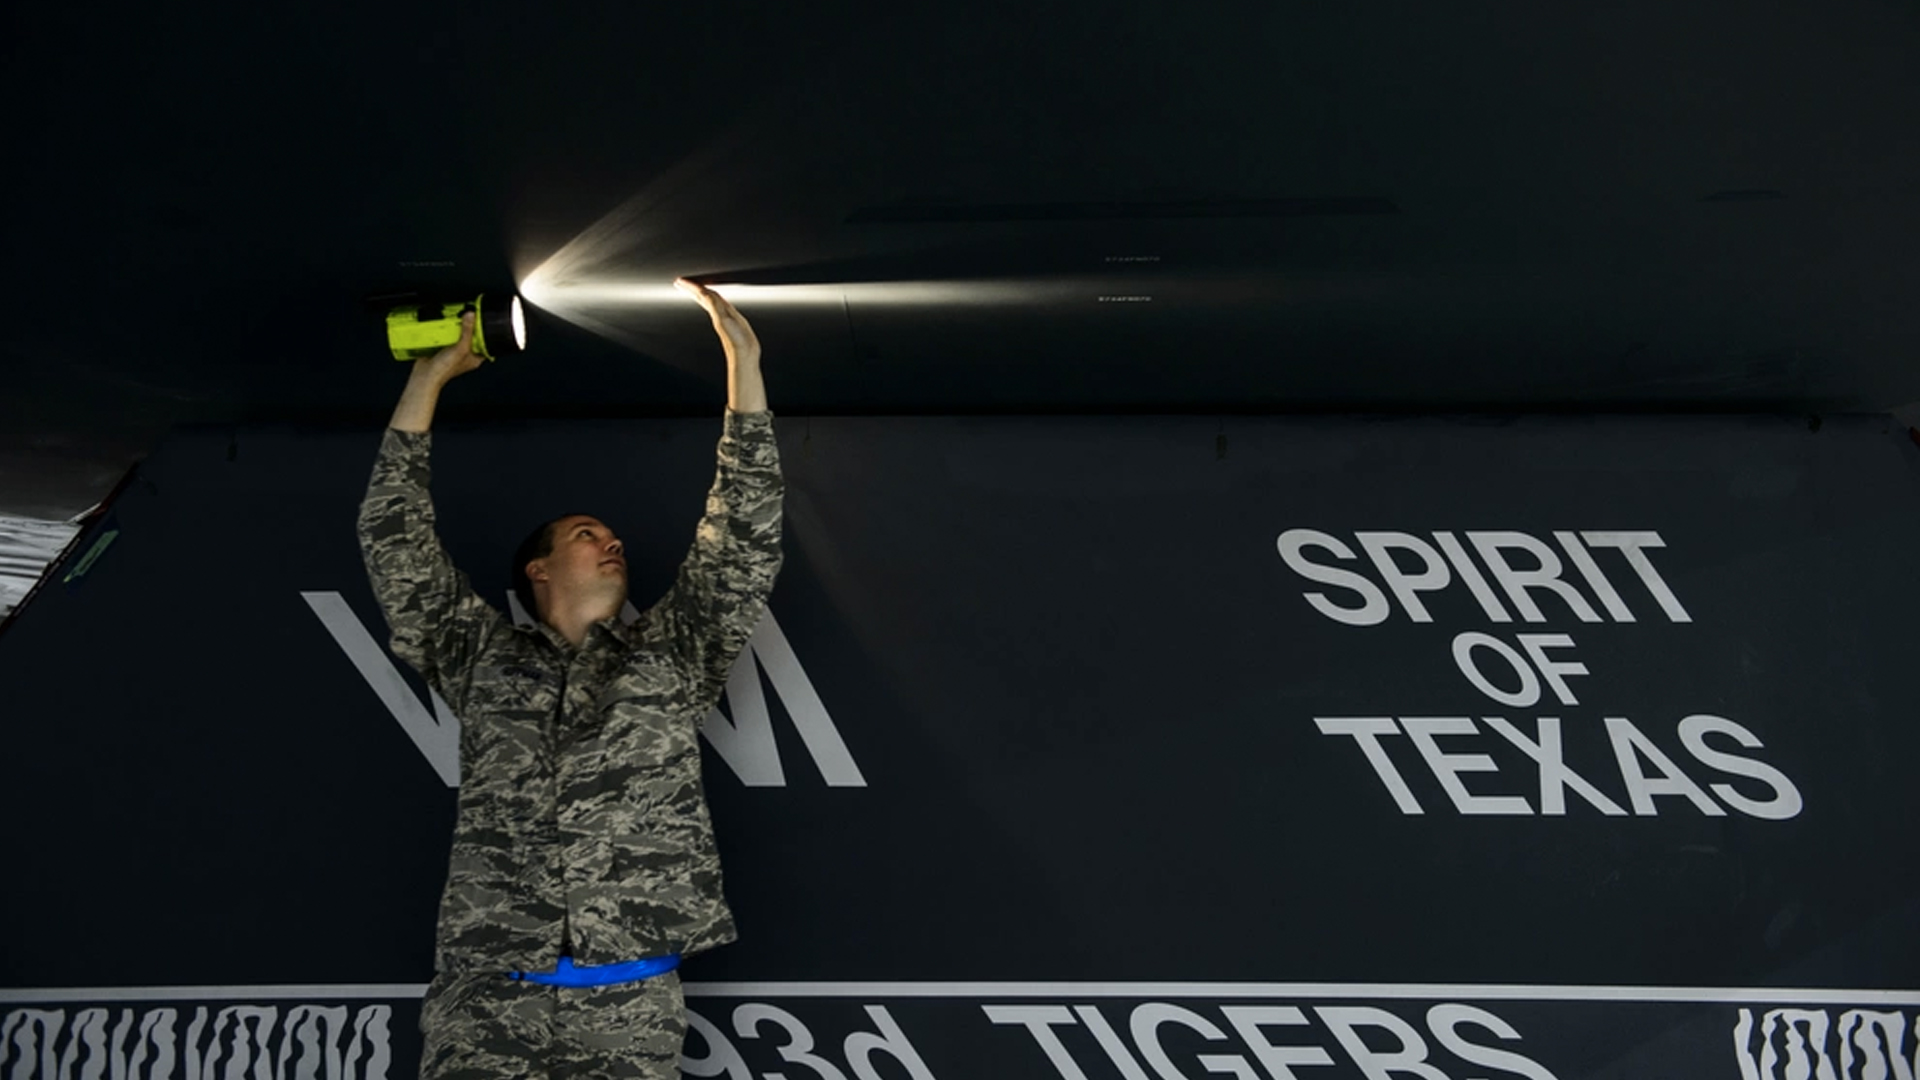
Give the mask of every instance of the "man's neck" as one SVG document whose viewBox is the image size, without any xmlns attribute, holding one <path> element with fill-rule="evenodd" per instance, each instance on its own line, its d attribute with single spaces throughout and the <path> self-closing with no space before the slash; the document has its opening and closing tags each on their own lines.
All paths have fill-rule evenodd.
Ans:
<svg viewBox="0 0 1920 1080">
<path fill-rule="evenodd" d="M 583 644 L 592 625 L 618 614 L 619 604 L 608 605 L 603 603 L 598 605 L 581 605 L 571 609 L 549 612 L 545 622 L 576 648 Z"/>
</svg>

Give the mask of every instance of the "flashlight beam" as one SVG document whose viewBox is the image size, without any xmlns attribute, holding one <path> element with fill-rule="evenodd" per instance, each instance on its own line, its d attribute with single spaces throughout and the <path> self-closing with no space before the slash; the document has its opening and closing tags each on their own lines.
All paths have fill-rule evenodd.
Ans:
<svg viewBox="0 0 1920 1080">
<path fill-rule="evenodd" d="M 1006 306 L 1042 306 L 1080 298 L 1089 291 L 1085 283 L 1068 280 L 1002 280 L 854 282 L 765 285 L 743 284 L 713 284 L 710 289 L 731 301 L 757 307 L 824 307 L 841 305 L 938 307 L 983 305 Z M 534 305 L 555 312 L 685 304 L 685 297 L 669 284 L 610 281 L 544 281 L 535 276 L 522 283 L 521 292 Z"/>
</svg>

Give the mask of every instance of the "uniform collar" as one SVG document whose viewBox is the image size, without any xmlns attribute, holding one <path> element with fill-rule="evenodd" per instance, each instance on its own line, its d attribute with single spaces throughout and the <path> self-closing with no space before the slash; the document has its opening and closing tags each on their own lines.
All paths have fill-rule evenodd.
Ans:
<svg viewBox="0 0 1920 1080">
<path fill-rule="evenodd" d="M 590 624 L 587 637 L 581 648 L 591 646 L 596 629 L 603 631 L 623 647 L 631 647 L 634 640 L 634 629 L 617 615 Z M 575 647 L 558 631 L 544 622 L 537 622 L 529 626 L 515 626 L 515 630 L 540 636 L 563 653 L 574 651 Z"/>
</svg>

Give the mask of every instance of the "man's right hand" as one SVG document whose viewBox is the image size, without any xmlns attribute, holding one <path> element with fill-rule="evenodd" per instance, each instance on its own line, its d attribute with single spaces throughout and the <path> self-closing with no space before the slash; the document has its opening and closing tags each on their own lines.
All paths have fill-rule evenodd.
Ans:
<svg viewBox="0 0 1920 1080">
<path fill-rule="evenodd" d="M 462 315 L 462 329 L 458 340 L 429 358 L 415 361 L 415 377 L 430 379 L 441 386 L 455 377 L 477 369 L 484 361 L 483 357 L 473 351 L 472 342 L 476 315 L 471 312 Z"/>
<path fill-rule="evenodd" d="M 462 317 L 462 331 L 458 340 L 431 357 L 415 361 L 406 387 L 389 423 L 392 429 L 405 432 L 425 433 L 430 430 L 440 390 L 453 378 L 479 367 L 483 360 L 472 348 L 475 314 L 469 313 Z"/>
</svg>

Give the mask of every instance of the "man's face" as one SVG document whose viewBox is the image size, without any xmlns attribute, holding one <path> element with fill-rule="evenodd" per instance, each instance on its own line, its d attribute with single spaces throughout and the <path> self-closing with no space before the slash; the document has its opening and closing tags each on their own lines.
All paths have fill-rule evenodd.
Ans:
<svg viewBox="0 0 1920 1080">
<path fill-rule="evenodd" d="M 607 526 L 592 517 L 580 515 L 563 519 L 553 526 L 552 550 L 549 555 L 532 561 L 527 571 L 538 592 L 544 591 L 544 603 L 548 611 L 587 602 L 611 600 L 615 608 L 626 599 L 627 567 L 622 543 Z"/>
</svg>

